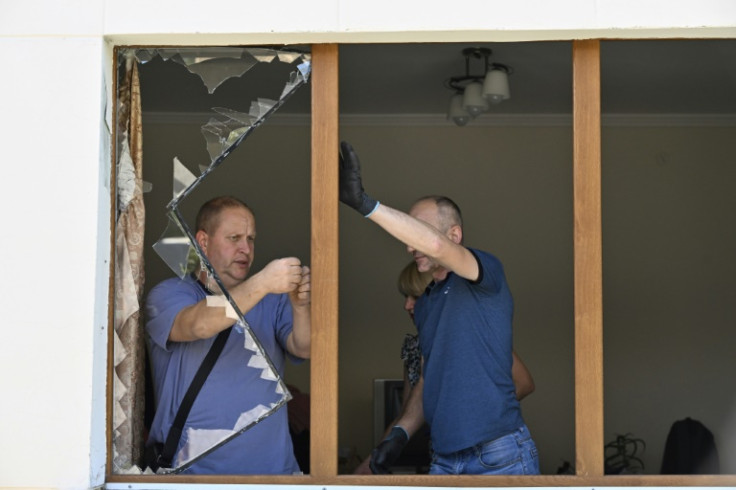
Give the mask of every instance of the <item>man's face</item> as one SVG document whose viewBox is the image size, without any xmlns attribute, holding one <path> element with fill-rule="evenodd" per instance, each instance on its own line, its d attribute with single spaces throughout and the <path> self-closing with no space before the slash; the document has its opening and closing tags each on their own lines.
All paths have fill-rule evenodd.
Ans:
<svg viewBox="0 0 736 490">
<path fill-rule="evenodd" d="M 437 204 L 431 200 L 424 200 L 416 203 L 410 210 L 409 215 L 428 224 L 444 233 L 441 229 L 439 211 Z M 435 261 L 416 250 L 407 246 L 407 250 L 413 255 L 417 268 L 421 272 L 434 271 L 440 266 Z"/>
<path fill-rule="evenodd" d="M 254 258 L 254 244 L 256 233 L 254 216 L 249 210 L 239 207 L 225 209 L 220 213 L 218 223 L 215 230 L 209 233 L 199 232 L 198 239 L 208 259 L 227 289 L 242 283 L 246 279 Z"/>
</svg>

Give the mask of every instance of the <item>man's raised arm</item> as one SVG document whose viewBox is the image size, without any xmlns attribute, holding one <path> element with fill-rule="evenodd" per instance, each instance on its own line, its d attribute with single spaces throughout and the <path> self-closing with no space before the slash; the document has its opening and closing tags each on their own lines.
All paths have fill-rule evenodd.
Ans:
<svg viewBox="0 0 736 490">
<path fill-rule="evenodd" d="M 477 279 L 479 272 L 477 262 L 471 253 L 462 245 L 462 227 L 454 226 L 447 230 L 441 230 L 421 220 L 381 203 L 367 195 L 363 188 L 360 165 L 357 154 L 349 143 L 342 141 L 340 160 L 340 200 L 377 224 L 390 234 L 409 247 L 431 258 L 445 268 L 453 271 L 463 277 L 473 280 Z"/>
</svg>

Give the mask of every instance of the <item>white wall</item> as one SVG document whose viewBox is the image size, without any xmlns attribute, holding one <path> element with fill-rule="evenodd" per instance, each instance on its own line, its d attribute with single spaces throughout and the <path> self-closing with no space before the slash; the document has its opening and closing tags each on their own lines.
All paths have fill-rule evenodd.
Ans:
<svg viewBox="0 0 736 490">
<path fill-rule="evenodd" d="M 0 310 L 5 338 L 0 349 L 3 401 L 0 407 L 0 486 L 83 488 L 103 484 L 107 290 L 109 247 L 106 131 L 103 121 L 103 102 L 109 101 L 104 92 L 111 64 L 107 43 L 278 43 L 394 41 L 429 41 L 566 39 L 593 36 L 630 37 L 642 36 L 735 37 L 736 4 L 727 1 L 669 2 L 664 10 L 659 2 L 582 1 L 544 2 L 471 2 L 483 15 L 466 16 L 443 5 L 409 2 L 387 4 L 331 0 L 252 3 L 226 0 L 203 3 L 190 0 L 147 2 L 80 0 L 68 2 L 3 0 L 0 6 L 0 54 L 3 60 L 3 75 L 0 79 L 1 132 L 5 161 L 0 187 L 0 202 L 6 231 L 0 247 L 5 269 Z"/>
<path fill-rule="evenodd" d="M 205 12 L 198 2 L 168 0 L 156 2 L 107 0 L 104 31 L 116 41 L 143 42 L 170 40 L 200 44 L 246 39 L 252 42 L 264 42 L 269 39 L 290 43 L 316 42 L 441 41 L 491 41 L 569 39 L 600 37 L 628 38 L 633 37 L 721 37 L 733 34 L 735 6 L 727 0 L 681 1 L 668 2 L 666 10 L 658 1 L 576 0 L 555 1 L 531 0 L 516 2 L 496 0 L 470 0 L 463 3 L 462 8 L 450 8 L 447 4 L 414 0 L 399 2 L 384 0 L 365 2 L 346 0 L 323 0 L 307 3 L 296 0 L 277 2 L 246 3 L 229 0 L 216 0 L 208 3 Z"/>
<path fill-rule="evenodd" d="M 0 246 L 5 279 L 0 287 L 3 340 L 0 344 L 1 397 L 0 414 L 0 486 L 31 486 L 85 488 L 104 478 L 105 354 L 106 350 L 109 211 L 108 165 L 103 143 L 102 104 L 105 99 L 103 79 L 103 40 L 100 36 L 56 37 L 32 36 L 0 39 L 0 54 L 4 67 L 0 83 L 0 103 L 2 118 L 3 175 L 0 179 L 0 202 L 4 231 Z"/>
</svg>

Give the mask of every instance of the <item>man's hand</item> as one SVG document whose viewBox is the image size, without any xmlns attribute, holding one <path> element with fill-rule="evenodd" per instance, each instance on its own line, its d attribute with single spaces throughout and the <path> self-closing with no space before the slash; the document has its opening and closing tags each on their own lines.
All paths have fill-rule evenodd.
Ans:
<svg viewBox="0 0 736 490">
<path fill-rule="evenodd" d="M 288 352 L 294 356 L 305 359 L 311 357 L 311 312 L 310 308 L 311 292 L 310 269 L 306 266 L 301 266 L 300 264 L 296 267 L 298 278 L 292 290 L 288 291 L 293 315 L 293 328 L 286 341 L 286 348 Z"/>
<path fill-rule="evenodd" d="M 295 289 L 288 293 L 293 307 L 297 307 L 308 306 L 311 301 L 311 276 L 309 266 L 301 266 L 301 280 Z"/>
<path fill-rule="evenodd" d="M 388 436 L 372 451 L 369 464 L 371 471 L 375 474 L 386 474 L 390 473 L 389 467 L 397 460 L 406 444 L 408 443 L 409 437 L 406 431 L 401 426 L 394 426 Z"/>
<path fill-rule="evenodd" d="M 364 191 L 362 183 L 360 164 L 357 154 L 349 143 L 343 141 L 341 143 L 339 177 L 340 184 L 339 195 L 340 201 L 356 210 L 366 217 L 372 213 L 379 204 L 376 200 L 368 196 Z"/>
<path fill-rule="evenodd" d="M 303 274 L 300 259 L 293 257 L 277 259 L 271 262 L 258 274 L 262 276 L 263 285 L 269 293 L 291 293 L 298 289 L 303 280 Z M 309 282 L 306 283 L 308 288 Z"/>
<path fill-rule="evenodd" d="M 370 468 L 370 454 L 367 458 L 363 459 L 353 472 L 353 474 L 365 475 L 369 475 L 374 474 Z"/>
</svg>

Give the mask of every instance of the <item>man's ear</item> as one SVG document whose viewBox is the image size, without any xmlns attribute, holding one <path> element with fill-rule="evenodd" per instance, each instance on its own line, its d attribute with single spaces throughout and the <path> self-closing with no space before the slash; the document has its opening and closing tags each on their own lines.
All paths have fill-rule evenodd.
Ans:
<svg viewBox="0 0 736 490">
<path fill-rule="evenodd" d="M 462 227 L 458 225 L 454 225 L 449 228 L 447 235 L 454 243 L 461 244 L 462 242 L 463 234 Z"/>
<path fill-rule="evenodd" d="M 205 253 L 206 255 L 207 251 L 207 248 L 208 236 L 206 232 L 202 230 L 199 230 L 195 235 L 195 239 L 196 239 L 199 245 Z"/>
</svg>

